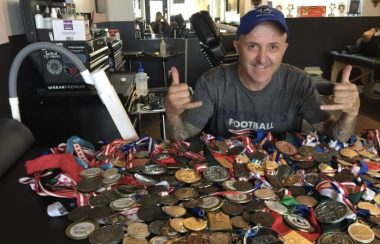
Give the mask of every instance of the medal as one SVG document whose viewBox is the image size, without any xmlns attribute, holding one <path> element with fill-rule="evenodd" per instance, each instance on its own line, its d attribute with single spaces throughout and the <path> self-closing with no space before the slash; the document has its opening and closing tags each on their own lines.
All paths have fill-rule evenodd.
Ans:
<svg viewBox="0 0 380 244">
<path fill-rule="evenodd" d="M 315 216 L 319 222 L 324 223 L 328 223 L 332 224 L 333 223 L 337 223 L 343 220 L 345 217 L 347 213 L 347 206 L 342 203 L 335 201 L 325 201 L 316 206 L 314 212 L 315 210 Z"/>
<path fill-rule="evenodd" d="M 356 241 L 363 243 L 371 243 L 375 238 L 374 232 L 367 226 L 363 224 L 357 223 L 352 223 L 348 228 L 348 232 L 352 239 L 353 239 Z"/>
</svg>

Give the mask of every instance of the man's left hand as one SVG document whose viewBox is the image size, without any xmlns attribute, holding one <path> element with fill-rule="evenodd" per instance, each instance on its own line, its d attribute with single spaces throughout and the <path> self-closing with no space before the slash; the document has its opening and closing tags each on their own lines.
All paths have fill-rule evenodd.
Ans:
<svg viewBox="0 0 380 244">
<path fill-rule="evenodd" d="M 342 79 L 341 83 L 336 83 L 333 89 L 333 94 L 330 98 L 331 104 L 327 105 L 321 105 L 320 109 L 330 111 L 336 110 L 340 110 L 345 114 L 353 116 L 357 116 L 359 111 L 360 105 L 360 100 L 359 93 L 355 84 L 351 83 L 349 79 L 352 68 L 353 67 L 349 65 L 344 68 L 342 75 Z"/>
</svg>

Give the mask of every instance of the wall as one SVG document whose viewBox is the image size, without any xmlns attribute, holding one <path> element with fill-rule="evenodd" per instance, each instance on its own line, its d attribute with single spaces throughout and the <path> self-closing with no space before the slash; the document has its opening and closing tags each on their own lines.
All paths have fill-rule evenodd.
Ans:
<svg viewBox="0 0 380 244">
<path fill-rule="evenodd" d="M 108 14 L 106 13 L 96 13 L 95 8 L 95 0 L 74 0 L 74 4 L 75 2 L 77 12 L 90 12 L 94 11 L 95 16 L 94 17 L 94 22 L 96 23 L 103 22 L 107 21 L 108 17 Z M 113 1 L 115 0 L 110 0 Z M 107 1 L 109 0 L 105 0 Z"/>
<path fill-rule="evenodd" d="M 108 21 L 134 21 L 133 5 L 133 1 L 119 0 L 108 0 Z"/>
</svg>

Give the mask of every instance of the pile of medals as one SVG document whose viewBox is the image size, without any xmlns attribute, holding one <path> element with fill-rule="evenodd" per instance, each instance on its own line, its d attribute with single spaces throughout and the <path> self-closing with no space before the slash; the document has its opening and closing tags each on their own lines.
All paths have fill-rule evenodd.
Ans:
<svg viewBox="0 0 380 244">
<path fill-rule="evenodd" d="M 86 196 L 89 201 L 69 212 L 68 219 L 73 222 L 66 229 L 67 237 L 77 240 L 89 238 L 90 243 L 121 243 L 125 244 L 144 243 L 197 243 L 227 244 L 232 243 L 317 243 L 321 244 L 344 243 L 371 243 L 378 238 L 380 241 L 380 192 L 380 167 L 377 149 L 371 140 L 356 137 L 348 145 L 334 141 L 322 141 L 315 135 L 307 136 L 288 134 L 284 140 L 277 140 L 269 135 L 261 139 L 242 136 L 225 139 L 207 135 L 185 142 L 168 142 L 155 145 L 139 144 L 120 142 L 107 145 L 95 155 L 99 166 L 84 169 L 80 172 L 81 180 L 77 182 L 75 190 Z"/>
</svg>

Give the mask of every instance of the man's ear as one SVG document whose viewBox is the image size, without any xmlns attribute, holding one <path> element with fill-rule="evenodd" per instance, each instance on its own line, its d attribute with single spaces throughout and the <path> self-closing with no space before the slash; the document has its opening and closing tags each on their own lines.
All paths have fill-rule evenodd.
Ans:
<svg viewBox="0 0 380 244">
<path fill-rule="evenodd" d="M 239 54 L 239 48 L 238 41 L 236 40 L 234 40 L 233 43 L 236 53 Z"/>
</svg>

